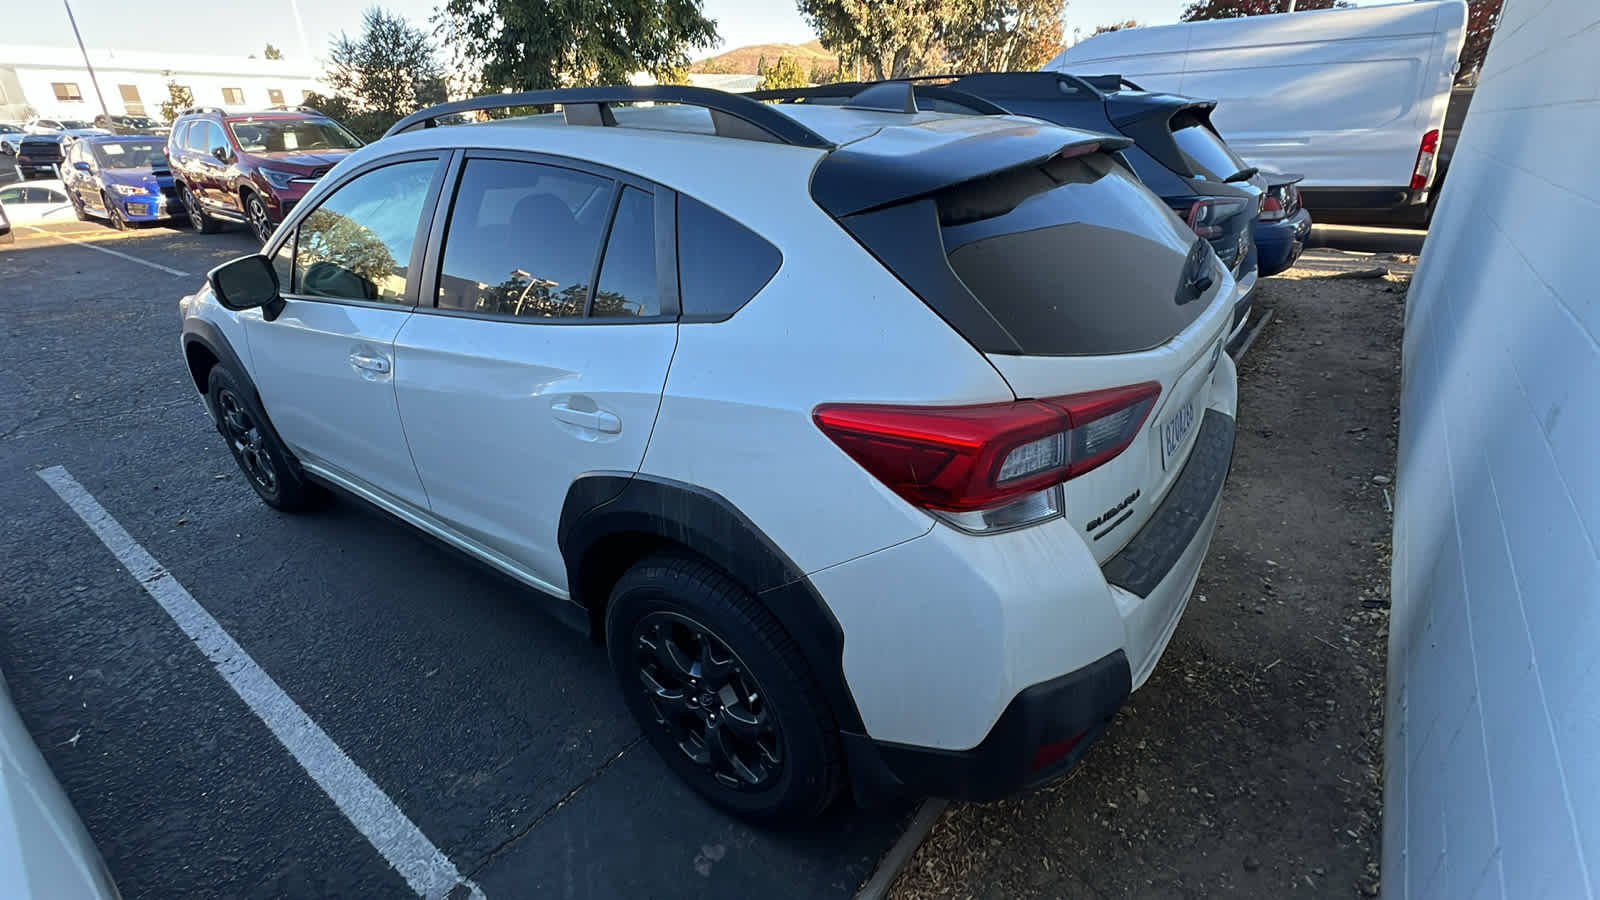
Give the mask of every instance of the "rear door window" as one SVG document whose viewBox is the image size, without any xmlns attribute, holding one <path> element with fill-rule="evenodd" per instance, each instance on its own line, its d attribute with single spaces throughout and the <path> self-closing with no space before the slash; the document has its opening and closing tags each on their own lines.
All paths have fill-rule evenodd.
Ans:
<svg viewBox="0 0 1600 900">
<path fill-rule="evenodd" d="M 590 173 L 525 161 L 478 158 L 465 162 L 445 236 L 437 302 L 438 308 L 530 319 L 584 318 L 611 203 L 614 181 Z M 645 301 L 633 279 L 612 280 L 626 290 L 635 290 L 637 304 Z M 627 308 L 619 298 L 618 309 Z"/>
<path fill-rule="evenodd" d="M 653 317 L 661 314 L 659 274 L 657 264 L 654 219 L 655 215 L 655 200 L 652 193 L 627 185 L 619 198 L 591 311 L 593 317 Z"/>
</svg>

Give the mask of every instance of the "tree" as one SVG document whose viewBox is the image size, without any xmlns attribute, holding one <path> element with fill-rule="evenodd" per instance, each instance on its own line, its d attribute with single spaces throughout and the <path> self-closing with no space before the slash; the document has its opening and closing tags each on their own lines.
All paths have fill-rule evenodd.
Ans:
<svg viewBox="0 0 1600 900">
<path fill-rule="evenodd" d="M 804 73 L 796 59 L 788 55 L 781 55 L 776 62 L 766 67 L 758 89 L 763 90 L 806 87 L 808 83 Z"/>
<path fill-rule="evenodd" d="M 263 53 L 263 58 L 269 60 L 281 60 L 283 57 L 281 51 L 273 45 L 269 43 L 265 45 Z"/>
<path fill-rule="evenodd" d="M 168 122 L 172 122 L 186 109 L 195 105 L 192 91 L 189 87 L 179 84 L 175 81 L 169 79 L 167 86 L 169 99 L 161 104 L 160 109 L 163 119 Z"/>
<path fill-rule="evenodd" d="M 1065 5 L 1057 0 L 965 0 L 957 5 L 958 15 L 947 25 L 944 41 L 950 69 L 956 71 L 993 71 L 1036 70 L 1060 51 L 1063 37 L 1062 15 Z"/>
<path fill-rule="evenodd" d="M 626 84 L 634 73 L 644 71 L 656 78 L 688 66 L 690 50 L 710 47 L 716 40 L 716 23 L 704 16 L 700 0 L 486 0 L 447 0 L 433 19 L 461 70 L 475 73 L 476 88 L 486 91 L 542 89 L 599 84 Z"/>
<path fill-rule="evenodd" d="M 444 71 L 424 30 L 412 26 L 402 15 L 388 13 L 377 6 L 364 11 L 362 36 L 355 40 L 343 32 L 330 43 L 329 69 L 326 79 L 335 94 L 346 98 L 357 112 L 374 113 L 392 123 L 412 111 L 444 99 Z"/>
<path fill-rule="evenodd" d="M 840 57 L 845 65 L 865 64 L 875 79 L 896 78 L 919 74 L 943 66 L 944 58 L 941 41 L 950 23 L 959 18 L 963 7 L 973 5 L 969 0 L 797 0 L 798 9 L 818 35 L 823 46 Z"/>
<path fill-rule="evenodd" d="M 758 57 L 756 74 L 764 77 L 767 73 L 767 63 L 766 58 L 763 54 Z"/>
<path fill-rule="evenodd" d="M 1473 72 L 1481 67 L 1496 28 L 1500 20 L 1503 0 L 1470 0 L 1464 45 L 1459 57 L 1460 74 L 1465 75 Z"/>
<path fill-rule="evenodd" d="M 839 68 L 835 66 L 831 68 L 824 68 L 822 63 L 813 61 L 808 78 L 810 83 L 818 85 L 829 84 L 839 80 L 840 76 Z"/>
<path fill-rule="evenodd" d="M 1199 21 L 1288 12 L 1290 0 L 1193 0 L 1180 16 L 1180 21 Z M 1302 11 L 1335 8 L 1348 8 L 1355 5 L 1347 0 L 1295 0 L 1295 11 Z"/>
<path fill-rule="evenodd" d="M 1128 29 L 1142 27 L 1142 23 L 1130 18 L 1124 21 L 1117 22 L 1096 26 L 1091 36 Z"/>
</svg>

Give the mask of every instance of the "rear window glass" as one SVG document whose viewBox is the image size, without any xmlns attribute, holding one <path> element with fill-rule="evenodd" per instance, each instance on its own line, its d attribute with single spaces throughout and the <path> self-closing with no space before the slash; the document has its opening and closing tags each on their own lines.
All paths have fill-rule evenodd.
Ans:
<svg viewBox="0 0 1600 900">
<path fill-rule="evenodd" d="M 1129 173 L 1105 154 L 1092 154 L 1018 169 L 953 188 L 936 198 L 942 236 L 951 267 L 970 292 L 1029 355 L 1079 355 L 1135 352 L 1160 346 L 1196 319 L 1208 304 L 1182 291 L 1189 254 L 1197 238 Z"/>
<path fill-rule="evenodd" d="M 1180 117 L 1174 120 L 1174 138 L 1180 151 L 1195 173 L 1220 181 L 1228 178 L 1245 168 L 1246 164 L 1229 149 L 1223 139 L 1200 122 L 1191 118 L 1186 122 Z"/>
<path fill-rule="evenodd" d="M 730 317 L 765 286 L 781 265 L 782 257 L 777 248 L 763 238 L 721 213 L 690 197 L 680 195 L 677 206 L 680 293 L 683 316 L 690 319 L 714 320 Z"/>
</svg>

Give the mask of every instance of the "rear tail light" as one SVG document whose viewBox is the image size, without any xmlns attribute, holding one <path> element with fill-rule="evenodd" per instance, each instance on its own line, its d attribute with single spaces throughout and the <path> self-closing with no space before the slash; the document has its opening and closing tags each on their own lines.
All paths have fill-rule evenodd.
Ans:
<svg viewBox="0 0 1600 900">
<path fill-rule="evenodd" d="M 1150 383 L 1049 399 L 955 407 L 832 404 L 818 407 L 813 417 L 821 430 L 860 465 L 911 504 L 934 513 L 959 528 L 973 532 L 994 532 L 1029 525 L 1062 514 L 1059 485 L 1112 460 L 1133 442 L 1159 396 L 1160 384 Z"/>
<path fill-rule="evenodd" d="M 1427 131 L 1422 139 L 1410 184 L 1411 190 L 1420 190 L 1426 187 L 1433 170 L 1434 162 L 1438 147 L 1440 133 L 1438 129 Z"/>
<path fill-rule="evenodd" d="M 1234 216 L 1248 209 L 1249 203 L 1243 198 L 1234 198 L 1210 197 L 1196 200 L 1185 209 L 1180 208 L 1179 213 L 1184 216 L 1187 223 L 1199 236 L 1213 241 L 1225 236 L 1228 231 L 1225 223 Z"/>
<path fill-rule="evenodd" d="M 1261 212 L 1258 216 L 1259 221 L 1279 221 L 1286 217 L 1287 213 L 1283 203 L 1275 193 L 1269 192 L 1264 198 Z"/>
</svg>

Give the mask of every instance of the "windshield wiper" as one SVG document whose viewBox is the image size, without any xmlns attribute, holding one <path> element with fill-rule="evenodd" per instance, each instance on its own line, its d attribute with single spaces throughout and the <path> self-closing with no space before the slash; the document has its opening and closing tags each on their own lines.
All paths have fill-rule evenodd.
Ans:
<svg viewBox="0 0 1600 900">
<path fill-rule="evenodd" d="M 1225 179 L 1223 183 L 1232 183 L 1246 181 L 1258 174 L 1259 170 L 1257 167 L 1247 167 L 1239 171 Z"/>
</svg>

